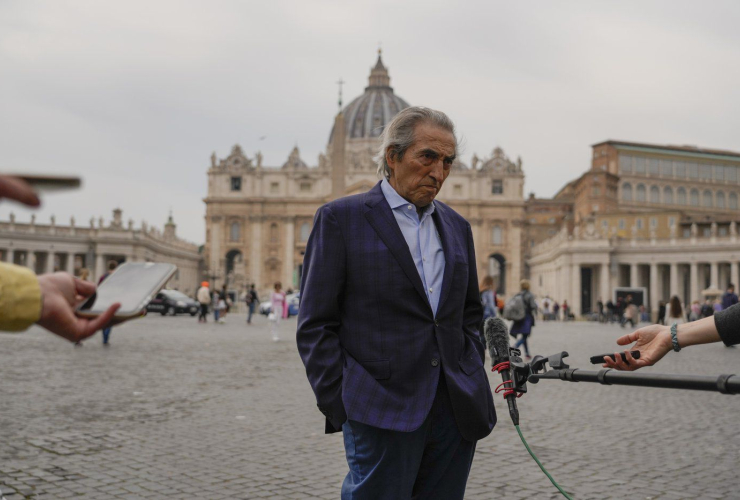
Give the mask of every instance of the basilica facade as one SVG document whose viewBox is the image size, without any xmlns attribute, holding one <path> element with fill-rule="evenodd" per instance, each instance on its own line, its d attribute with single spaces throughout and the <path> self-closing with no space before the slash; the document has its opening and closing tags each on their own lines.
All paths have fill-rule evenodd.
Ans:
<svg viewBox="0 0 740 500">
<path fill-rule="evenodd" d="M 206 243 L 204 255 L 207 278 L 219 287 L 225 284 L 231 289 L 241 290 L 247 284 L 254 283 L 258 290 L 268 290 L 279 280 L 285 289 L 299 287 L 304 253 L 316 210 L 325 203 L 337 198 L 367 191 L 379 181 L 373 156 L 377 153 L 383 128 L 398 112 L 410 105 L 391 88 L 389 74 L 379 54 L 376 64 L 372 69 L 364 93 L 342 108 L 335 118 L 327 146 L 314 165 L 307 165 L 296 146 L 281 166 L 264 166 L 261 153 L 248 157 L 239 145 L 234 146 L 228 156 L 220 159 L 214 152 L 208 172 L 208 194 L 206 198 Z M 438 197 L 471 222 L 476 252 L 479 277 L 489 274 L 495 277 L 500 292 L 506 294 L 515 292 L 523 275 L 525 204 L 523 193 L 524 176 L 521 159 L 513 161 L 498 147 L 490 155 L 482 158 L 474 155 L 469 165 L 457 160 Z"/>
</svg>

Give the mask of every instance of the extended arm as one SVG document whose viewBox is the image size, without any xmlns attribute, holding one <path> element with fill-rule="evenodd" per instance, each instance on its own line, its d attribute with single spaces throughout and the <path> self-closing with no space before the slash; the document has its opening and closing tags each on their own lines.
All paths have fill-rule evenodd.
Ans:
<svg viewBox="0 0 740 500">
<path fill-rule="evenodd" d="M 340 227 L 330 208 L 325 205 L 317 212 L 305 254 L 301 290 L 301 305 L 298 318 L 297 335 L 298 350 L 305 366 L 309 382 L 315 394 L 319 409 L 327 417 L 327 432 L 339 430 L 346 419 L 346 414 L 342 400 L 343 356 L 338 334 L 341 318 L 340 310 L 345 284 L 346 249 Z"/>
<path fill-rule="evenodd" d="M 722 341 L 727 345 L 740 344 L 740 304 L 711 316 L 689 323 L 677 325 L 677 338 L 680 348 L 696 345 Z M 607 357 L 603 366 L 616 369 L 632 371 L 645 366 L 650 366 L 656 363 L 672 350 L 670 326 L 650 325 L 618 339 L 617 344 L 626 345 L 636 342 L 629 350 L 637 350 L 641 351 L 640 359 L 636 360 L 625 350 L 628 364 L 622 361 L 620 356 L 616 356 L 617 361 L 613 361 Z"/>
</svg>

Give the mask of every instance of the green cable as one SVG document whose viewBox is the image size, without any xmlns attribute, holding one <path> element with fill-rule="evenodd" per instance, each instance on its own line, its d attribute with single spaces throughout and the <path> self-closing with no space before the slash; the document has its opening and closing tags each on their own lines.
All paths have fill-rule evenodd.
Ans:
<svg viewBox="0 0 740 500">
<path fill-rule="evenodd" d="M 521 439 L 527 450 L 532 457 L 543 472 L 550 480 L 563 496 L 569 500 L 573 500 L 571 496 L 569 496 L 547 471 L 539 460 L 536 456 L 532 451 L 524 438 L 520 429 L 519 425 L 514 425 Z"/>
</svg>

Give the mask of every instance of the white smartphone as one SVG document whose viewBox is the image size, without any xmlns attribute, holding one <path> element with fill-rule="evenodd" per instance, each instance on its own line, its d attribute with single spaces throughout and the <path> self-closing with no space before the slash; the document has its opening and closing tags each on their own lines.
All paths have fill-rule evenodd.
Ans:
<svg viewBox="0 0 740 500">
<path fill-rule="evenodd" d="M 178 269 L 175 265 L 167 263 L 134 262 L 121 264 L 114 272 L 103 281 L 92 296 L 77 308 L 77 315 L 84 317 L 96 317 L 102 314 L 114 303 L 121 303 L 121 308 L 116 312 L 114 319 L 127 319 L 142 315 L 148 304 L 156 294 L 162 289 Z"/>
</svg>

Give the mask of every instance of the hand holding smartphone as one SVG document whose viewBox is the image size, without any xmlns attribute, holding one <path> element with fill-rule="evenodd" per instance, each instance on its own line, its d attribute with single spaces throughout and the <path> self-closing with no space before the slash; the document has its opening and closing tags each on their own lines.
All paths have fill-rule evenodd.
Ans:
<svg viewBox="0 0 740 500">
<path fill-rule="evenodd" d="M 113 304 L 120 302 L 121 306 L 114 316 L 114 323 L 145 315 L 146 307 L 156 293 L 163 288 L 176 271 L 176 265 L 165 263 L 136 262 L 122 264 L 105 280 L 101 283 L 94 294 L 77 307 L 77 314 L 82 317 L 92 318 L 101 315 Z"/>
</svg>

